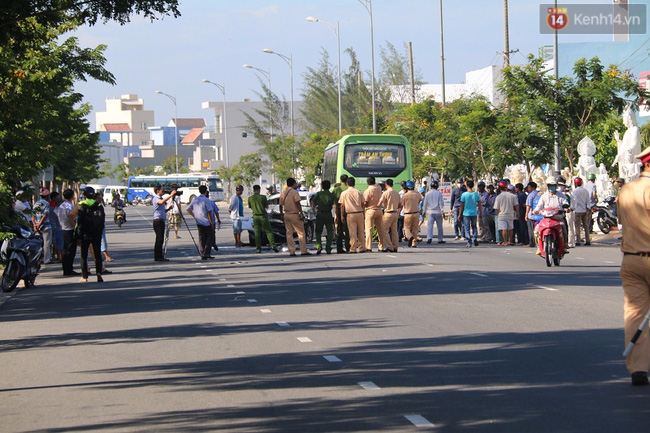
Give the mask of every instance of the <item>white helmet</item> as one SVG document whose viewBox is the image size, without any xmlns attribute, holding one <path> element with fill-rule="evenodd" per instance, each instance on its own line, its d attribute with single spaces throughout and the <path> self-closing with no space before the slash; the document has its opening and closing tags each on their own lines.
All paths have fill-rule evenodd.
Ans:
<svg viewBox="0 0 650 433">
<path fill-rule="evenodd" d="M 546 180 L 546 185 L 556 185 L 557 183 L 556 178 L 553 176 L 549 176 Z"/>
</svg>

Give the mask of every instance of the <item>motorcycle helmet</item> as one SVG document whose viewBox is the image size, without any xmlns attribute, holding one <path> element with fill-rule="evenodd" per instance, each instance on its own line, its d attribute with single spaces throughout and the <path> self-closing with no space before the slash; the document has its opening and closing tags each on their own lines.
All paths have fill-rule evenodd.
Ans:
<svg viewBox="0 0 650 433">
<path fill-rule="evenodd" d="M 432 184 L 432 188 L 437 189 L 439 186 L 439 182 L 437 181 L 433 181 Z"/>
<path fill-rule="evenodd" d="M 405 181 L 401 181 L 400 184 L 400 186 L 404 188 L 405 187 L 407 186 L 407 182 Z"/>
<path fill-rule="evenodd" d="M 500 189 L 504 189 L 504 190 L 508 188 L 508 183 L 505 181 L 503 180 L 498 182 L 498 188 Z"/>
<path fill-rule="evenodd" d="M 479 181 L 477 185 L 479 187 L 484 187 L 486 186 L 485 182 L 481 181 Z"/>
<path fill-rule="evenodd" d="M 566 185 L 566 179 L 562 176 L 558 176 L 557 180 L 557 184 L 560 185 Z"/>
<path fill-rule="evenodd" d="M 555 177 L 553 176 L 549 176 L 546 180 L 546 185 L 556 185 L 557 183 L 557 181 Z"/>
<path fill-rule="evenodd" d="M 426 189 L 424 186 L 419 188 L 419 193 L 423 193 L 427 190 Z"/>
<path fill-rule="evenodd" d="M 406 182 L 406 185 L 407 189 L 412 189 L 410 190 L 414 189 L 415 185 L 413 181 L 410 180 Z"/>
<path fill-rule="evenodd" d="M 575 179 L 574 177 L 574 183 L 575 187 L 579 187 L 582 186 L 583 182 L 583 181 L 580 177 L 576 177 Z"/>
<path fill-rule="evenodd" d="M 591 173 L 589 173 L 587 177 L 589 181 L 590 180 L 595 180 L 596 178 L 595 174 Z"/>
</svg>

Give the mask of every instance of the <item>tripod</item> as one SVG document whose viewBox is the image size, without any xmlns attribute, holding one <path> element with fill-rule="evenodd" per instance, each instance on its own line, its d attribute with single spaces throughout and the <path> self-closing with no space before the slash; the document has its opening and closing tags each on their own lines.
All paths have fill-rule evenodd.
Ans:
<svg viewBox="0 0 650 433">
<path fill-rule="evenodd" d="M 194 244 L 196 249 L 200 256 L 200 251 L 198 246 L 186 220 L 182 214 L 183 213 L 179 213 L 181 220 L 184 222 L 187 229 Z M 170 228 L 169 223 L 166 228 L 165 234 L 164 247 L 163 255 L 166 256 L 167 247 L 169 238 Z"/>
</svg>

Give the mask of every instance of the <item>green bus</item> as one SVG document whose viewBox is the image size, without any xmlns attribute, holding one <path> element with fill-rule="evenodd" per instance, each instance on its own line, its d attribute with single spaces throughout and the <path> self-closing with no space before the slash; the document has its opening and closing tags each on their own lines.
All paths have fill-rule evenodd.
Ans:
<svg viewBox="0 0 650 433">
<path fill-rule="evenodd" d="M 410 145 L 406 137 L 399 135 L 389 135 L 357 134 L 355 135 L 346 135 L 334 143 L 329 144 L 325 150 L 322 163 L 321 180 L 329 180 L 333 185 L 339 181 L 341 175 L 345 174 L 356 179 L 356 188 L 364 191 L 367 186 L 366 178 L 373 175 L 378 183 L 389 178 L 397 185 L 402 181 L 412 180 L 412 166 Z"/>
</svg>

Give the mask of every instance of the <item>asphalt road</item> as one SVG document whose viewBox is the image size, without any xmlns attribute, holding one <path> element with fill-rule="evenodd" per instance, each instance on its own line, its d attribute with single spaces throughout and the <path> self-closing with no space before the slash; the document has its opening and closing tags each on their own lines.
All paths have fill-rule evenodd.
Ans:
<svg viewBox="0 0 650 433">
<path fill-rule="evenodd" d="M 488 246 L 466 249 L 462 241 L 402 250 L 396 254 L 326 255 L 290 258 L 286 252 L 255 254 L 253 248 L 235 249 L 229 225 L 219 232 L 220 251 L 214 261 L 199 261 L 186 227 L 169 244 L 170 263 L 153 263 L 150 207 L 127 208 L 128 221 L 122 229 L 108 223 L 109 250 L 114 259 L 104 283 L 78 283 L 76 278 L 62 277 L 57 265 L 46 266 L 34 289 L 23 289 L 6 301 L 0 309 L 2 376 L 0 388 L 0 426 L 7 432 L 144 431 L 312 432 L 434 431 L 439 432 L 648 432 L 650 389 L 631 387 L 621 354 L 624 348 L 622 325 L 622 291 L 618 274 L 621 255 L 612 235 L 571 251 L 560 267 L 550 269 L 529 248 Z"/>
</svg>

